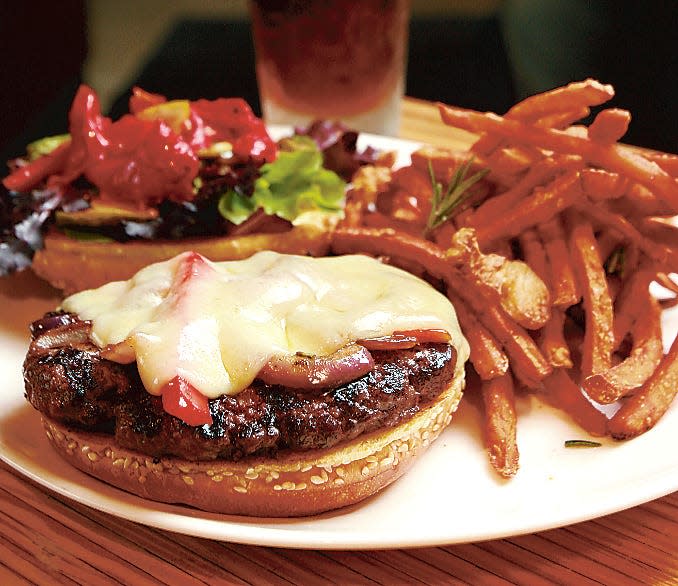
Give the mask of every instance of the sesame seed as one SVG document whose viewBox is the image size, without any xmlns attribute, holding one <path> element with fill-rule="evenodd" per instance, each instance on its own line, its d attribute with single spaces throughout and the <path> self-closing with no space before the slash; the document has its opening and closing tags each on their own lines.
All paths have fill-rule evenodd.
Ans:
<svg viewBox="0 0 678 586">
<path fill-rule="evenodd" d="M 87 455 L 88 459 L 93 462 L 96 462 L 98 459 L 99 461 L 99 455 L 95 452 L 88 452 Z"/>
<path fill-rule="evenodd" d="M 187 485 L 192 486 L 194 483 L 194 481 L 192 477 L 187 475 L 183 475 L 182 478 L 182 479 Z"/>
<path fill-rule="evenodd" d="M 246 494 L 247 493 L 247 489 L 244 487 L 240 486 L 237 486 L 233 487 L 233 489 L 234 491 L 242 494 Z"/>
</svg>

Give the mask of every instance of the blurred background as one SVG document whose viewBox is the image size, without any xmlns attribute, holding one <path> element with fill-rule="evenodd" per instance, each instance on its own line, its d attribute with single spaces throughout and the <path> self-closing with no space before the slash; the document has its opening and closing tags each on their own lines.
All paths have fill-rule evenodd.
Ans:
<svg viewBox="0 0 678 586">
<path fill-rule="evenodd" d="M 678 152 L 678 128 L 676 115 L 678 2 L 672 0 L 434 0 L 413 0 L 406 94 L 410 96 L 501 113 L 520 97 L 590 76 L 615 86 L 617 93 L 613 105 L 631 110 L 634 119 L 625 141 L 657 149 Z M 0 73 L 0 156 L 3 160 L 21 153 L 28 140 L 65 131 L 67 110 L 79 82 L 89 83 L 100 94 L 104 109 L 116 118 L 126 111 L 130 87 L 134 84 L 174 99 L 237 95 L 246 98 L 259 114 L 252 44 L 245 0 L 66 0 L 60 1 L 35 0 L 25 3 L 0 2 L 0 47 L 4 61 Z"/>
</svg>

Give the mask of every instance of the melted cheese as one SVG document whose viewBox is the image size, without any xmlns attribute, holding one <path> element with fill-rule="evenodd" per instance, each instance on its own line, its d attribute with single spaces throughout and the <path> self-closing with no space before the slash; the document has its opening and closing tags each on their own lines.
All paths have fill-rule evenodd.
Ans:
<svg viewBox="0 0 678 586">
<path fill-rule="evenodd" d="M 160 394 L 162 386 L 178 374 L 209 398 L 238 393 L 251 383 L 263 365 L 273 356 L 295 354 L 326 355 L 357 339 L 389 335 L 396 331 L 433 328 L 448 330 L 461 361 L 468 358 L 468 345 L 461 335 L 454 310 L 448 299 L 425 282 L 404 271 L 360 255 L 316 258 L 261 252 L 243 261 L 210 262 L 198 254 L 189 252 L 143 269 L 128 281 L 112 282 L 97 289 L 80 292 L 65 299 L 61 307 L 92 322 L 92 339 L 100 347 L 123 343 L 133 348 L 143 384 L 151 394 Z"/>
</svg>

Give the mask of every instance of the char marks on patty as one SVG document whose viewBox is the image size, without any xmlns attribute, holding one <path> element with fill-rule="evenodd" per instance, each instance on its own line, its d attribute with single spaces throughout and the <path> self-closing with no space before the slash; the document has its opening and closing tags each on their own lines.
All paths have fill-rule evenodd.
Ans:
<svg viewBox="0 0 678 586">
<path fill-rule="evenodd" d="M 163 411 L 161 398 L 150 394 L 144 389 L 134 364 L 124 365 L 103 359 L 97 347 L 82 339 L 83 322 L 76 320 L 46 331 L 35 332 L 24 365 L 24 378 L 27 398 L 36 409 L 52 419 L 71 426 L 92 431 L 114 434 L 117 445 L 157 458 L 171 456 L 189 460 L 238 459 L 248 456 L 272 456 L 281 451 L 328 448 L 374 430 L 397 425 L 408 419 L 432 402 L 450 383 L 454 375 L 456 356 L 454 349 L 448 344 L 425 344 L 411 349 L 372 352 L 376 367 L 369 374 L 339 387 L 311 392 L 269 385 L 257 380 L 240 394 L 209 400 L 214 424 L 193 428 Z"/>
</svg>

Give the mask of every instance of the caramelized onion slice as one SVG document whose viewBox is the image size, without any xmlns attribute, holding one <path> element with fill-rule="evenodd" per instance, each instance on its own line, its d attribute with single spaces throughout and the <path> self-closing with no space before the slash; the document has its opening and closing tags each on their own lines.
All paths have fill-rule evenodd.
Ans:
<svg viewBox="0 0 678 586">
<path fill-rule="evenodd" d="M 91 324 L 83 321 L 76 322 L 44 329 L 35 339 L 33 343 L 36 348 L 45 349 L 51 349 L 67 347 L 72 347 L 88 343 Z"/>
<path fill-rule="evenodd" d="M 72 314 L 66 313 L 52 313 L 32 322 L 29 327 L 32 335 L 36 336 L 54 328 L 68 325 L 75 322 L 76 320 Z"/>
<path fill-rule="evenodd" d="M 361 345 L 355 344 L 350 344 L 341 348 L 332 354 L 325 356 L 310 356 L 297 354 L 272 358 L 260 371 L 257 378 L 268 384 L 275 384 L 297 389 L 310 390 L 336 387 L 359 378 L 370 372 L 374 367 L 374 361 L 368 349 Z"/>
<path fill-rule="evenodd" d="M 405 331 L 397 331 L 388 336 L 364 339 L 358 341 L 357 343 L 365 347 L 369 350 L 398 350 L 411 348 L 419 344 L 428 343 L 449 343 L 450 339 L 450 334 L 446 330 L 440 329 L 416 329 Z"/>
<path fill-rule="evenodd" d="M 122 364 L 129 364 L 135 362 L 136 356 L 134 349 L 125 341 L 107 345 L 101 351 L 101 358 Z"/>
</svg>

